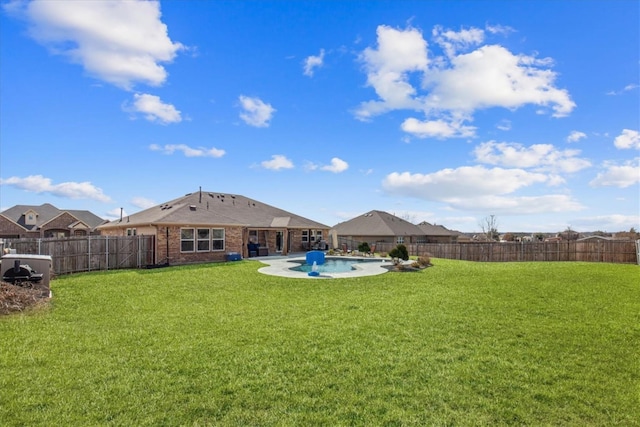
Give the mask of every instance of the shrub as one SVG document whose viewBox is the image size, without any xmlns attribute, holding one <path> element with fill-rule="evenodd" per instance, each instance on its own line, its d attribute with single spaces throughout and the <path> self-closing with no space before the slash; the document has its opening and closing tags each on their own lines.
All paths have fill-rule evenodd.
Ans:
<svg viewBox="0 0 640 427">
<path fill-rule="evenodd" d="M 393 249 L 389 252 L 389 256 L 394 259 L 403 260 L 408 260 L 409 258 L 408 252 L 406 246 L 402 244 L 399 244 Z"/>
<path fill-rule="evenodd" d="M 371 251 L 369 244 L 367 242 L 363 242 L 358 245 L 358 251 L 364 253 L 370 253 Z"/>
<path fill-rule="evenodd" d="M 425 267 L 430 266 L 431 264 L 431 262 L 430 255 L 424 255 L 419 257 L 418 256 L 417 262 L 420 266 Z"/>
</svg>

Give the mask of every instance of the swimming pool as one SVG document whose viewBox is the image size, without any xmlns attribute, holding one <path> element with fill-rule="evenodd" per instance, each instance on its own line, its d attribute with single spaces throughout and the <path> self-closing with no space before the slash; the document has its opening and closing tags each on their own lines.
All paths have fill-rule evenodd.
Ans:
<svg viewBox="0 0 640 427">
<path fill-rule="evenodd" d="M 354 265 L 369 262 L 375 262 L 379 263 L 382 261 L 378 260 L 357 258 L 325 258 L 325 263 L 317 266 L 317 271 L 320 273 L 338 273 L 349 272 L 355 270 Z M 307 264 L 306 261 L 294 261 L 301 265 L 289 268 L 293 271 L 298 271 L 307 273 L 313 271 L 313 265 Z"/>
<path fill-rule="evenodd" d="M 309 272 L 312 271 L 312 266 L 306 264 L 306 257 L 296 256 L 298 257 L 276 258 L 267 258 L 259 260 L 268 266 L 258 269 L 258 271 L 263 274 L 283 277 L 312 279 L 325 278 L 350 278 L 377 275 L 385 273 L 389 270 L 386 267 L 390 264 L 390 259 L 355 257 L 327 257 L 324 264 L 318 266 L 319 276 L 309 276 Z"/>
</svg>

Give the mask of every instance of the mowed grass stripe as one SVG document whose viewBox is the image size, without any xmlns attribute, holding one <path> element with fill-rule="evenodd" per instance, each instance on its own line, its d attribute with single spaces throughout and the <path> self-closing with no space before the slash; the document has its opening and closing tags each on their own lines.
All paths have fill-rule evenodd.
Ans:
<svg viewBox="0 0 640 427">
<path fill-rule="evenodd" d="M 318 280 L 280 278 L 256 273 L 261 264 L 255 261 L 173 267 L 165 269 L 105 272 L 64 276 L 52 282 L 54 297 L 50 310 L 0 319 L 0 425 L 505 425 L 638 425 L 640 401 L 640 278 L 638 266 L 576 263 L 474 263 L 435 259 L 435 266 L 424 271 L 348 279 Z"/>
</svg>

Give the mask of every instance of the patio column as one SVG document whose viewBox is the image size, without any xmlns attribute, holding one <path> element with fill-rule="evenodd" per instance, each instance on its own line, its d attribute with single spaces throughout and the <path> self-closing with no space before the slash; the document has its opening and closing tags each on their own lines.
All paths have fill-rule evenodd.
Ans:
<svg viewBox="0 0 640 427">
<path fill-rule="evenodd" d="M 289 232 L 288 229 L 284 229 L 282 234 L 283 234 L 282 240 L 283 238 L 282 245 L 282 253 L 283 255 L 287 255 L 288 253 L 288 236 Z"/>
</svg>

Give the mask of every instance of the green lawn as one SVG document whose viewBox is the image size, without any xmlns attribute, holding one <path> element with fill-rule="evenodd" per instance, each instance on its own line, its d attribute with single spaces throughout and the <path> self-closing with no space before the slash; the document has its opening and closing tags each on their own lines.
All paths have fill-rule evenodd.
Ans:
<svg viewBox="0 0 640 427">
<path fill-rule="evenodd" d="M 68 275 L 51 282 L 55 299 L 48 310 L 0 318 L 0 426 L 120 425 L 124 426 L 167 425 L 203 426 L 208 425 L 524 425 L 627 426 L 640 423 L 640 266 L 575 263 L 475 263 L 435 259 L 435 266 L 419 272 L 385 274 L 380 276 L 330 280 L 288 279 L 257 274 L 258 261 Z"/>
</svg>

